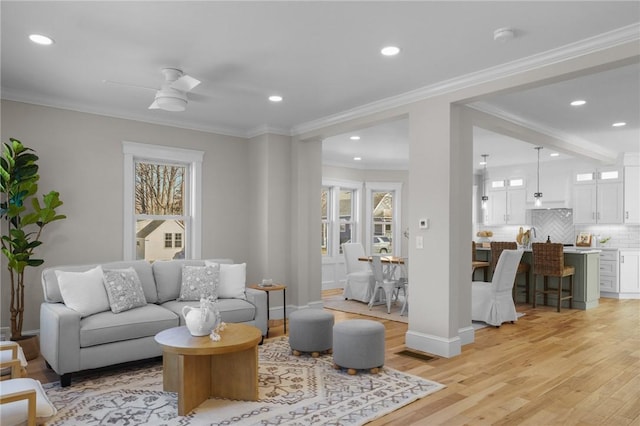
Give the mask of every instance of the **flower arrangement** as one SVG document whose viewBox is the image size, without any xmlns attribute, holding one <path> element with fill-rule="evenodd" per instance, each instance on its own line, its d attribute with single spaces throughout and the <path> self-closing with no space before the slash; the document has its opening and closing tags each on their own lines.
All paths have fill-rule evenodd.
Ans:
<svg viewBox="0 0 640 426">
<path fill-rule="evenodd" d="M 220 341 L 221 337 L 220 333 L 226 328 L 226 323 L 222 322 L 221 317 L 216 301 L 217 300 L 210 296 L 205 298 L 204 297 L 200 299 L 200 310 L 201 320 L 204 324 L 210 312 L 215 319 L 214 325 L 210 334 L 211 341 Z"/>
</svg>

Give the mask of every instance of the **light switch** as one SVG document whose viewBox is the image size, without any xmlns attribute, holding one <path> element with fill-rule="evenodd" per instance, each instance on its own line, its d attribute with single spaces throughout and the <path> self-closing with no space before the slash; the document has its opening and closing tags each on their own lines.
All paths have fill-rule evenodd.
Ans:
<svg viewBox="0 0 640 426">
<path fill-rule="evenodd" d="M 416 236 L 416 249 L 423 249 L 423 237 L 421 236 Z"/>
</svg>

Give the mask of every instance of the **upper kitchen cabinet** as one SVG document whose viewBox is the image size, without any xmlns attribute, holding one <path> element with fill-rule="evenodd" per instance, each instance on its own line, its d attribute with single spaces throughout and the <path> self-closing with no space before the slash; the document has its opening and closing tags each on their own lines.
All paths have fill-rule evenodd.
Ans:
<svg viewBox="0 0 640 426">
<path fill-rule="evenodd" d="M 516 225 L 526 224 L 526 192 L 524 178 L 510 178 L 504 179 L 491 180 L 489 186 L 488 212 L 485 216 L 485 225 L 503 225 L 507 224 Z"/>
<path fill-rule="evenodd" d="M 623 186 L 621 170 L 613 168 L 594 171 L 577 172 L 574 176 L 574 224 L 623 224 Z"/>
<path fill-rule="evenodd" d="M 624 223 L 631 224 L 636 224 L 640 223 L 640 166 L 626 166 L 624 169 Z"/>
</svg>

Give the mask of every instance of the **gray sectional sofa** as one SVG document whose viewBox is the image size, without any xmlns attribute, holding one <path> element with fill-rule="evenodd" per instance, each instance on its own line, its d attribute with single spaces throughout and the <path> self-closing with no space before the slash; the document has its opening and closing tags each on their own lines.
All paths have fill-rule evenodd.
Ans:
<svg viewBox="0 0 640 426">
<path fill-rule="evenodd" d="M 103 269 L 121 269 L 133 267 L 141 282 L 147 304 L 117 314 L 109 310 L 82 317 L 80 313 L 64 304 L 55 271 L 85 272 L 97 266 L 93 265 L 50 267 L 43 270 L 42 279 L 44 298 L 40 311 L 40 339 L 41 353 L 47 363 L 61 378 L 62 387 L 71 384 L 71 373 L 115 364 L 160 356 L 163 352 L 153 337 L 159 332 L 165 329 L 185 324 L 181 311 L 184 305 L 199 306 L 199 301 L 179 301 L 182 265 L 204 266 L 205 260 L 178 260 L 149 262 L 140 260 L 106 263 L 101 265 Z M 245 288 L 246 299 L 217 299 L 223 322 L 251 324 L 260 329 L 264 337 L 267 333 L 267 294 L 261 291 Z M 234 263 L 229 259 L 211 259 L 217 263 Z"/>
</svg>

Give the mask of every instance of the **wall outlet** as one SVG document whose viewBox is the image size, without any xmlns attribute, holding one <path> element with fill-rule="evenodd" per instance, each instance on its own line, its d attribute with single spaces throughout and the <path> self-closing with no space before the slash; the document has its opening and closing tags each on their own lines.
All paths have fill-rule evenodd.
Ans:
<svg viewBox="0 0 640 426">
<path fill-rule="evenodd" d="M 416 236 L 416 249 L 423 249 L 424 245 L 423 244 L 423 237 L 421 236 Z"/>
</svg>

